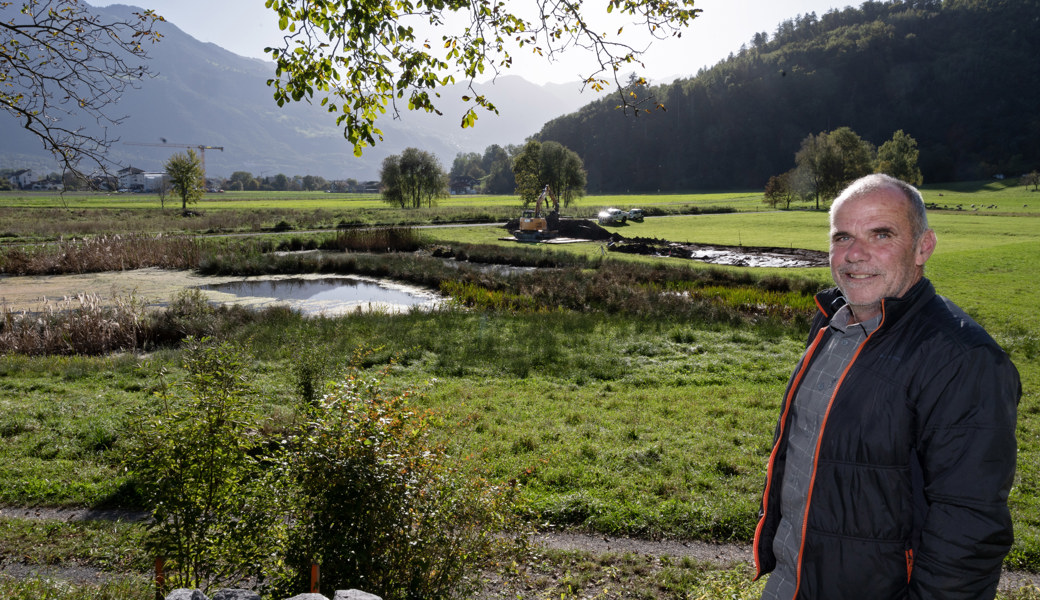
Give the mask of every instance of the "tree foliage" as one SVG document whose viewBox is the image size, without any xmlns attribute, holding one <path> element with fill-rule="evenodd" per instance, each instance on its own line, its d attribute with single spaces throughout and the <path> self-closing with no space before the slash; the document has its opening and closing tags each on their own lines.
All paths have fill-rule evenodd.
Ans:
<svg viewBox="0 0 1040 600">
<path fill-rule="evenodd" d="M 1040 172 L 1034 169 L 1034 170 L 1022 176 L 1019 181 L 1020 185 L 1026 186 L 1033 185 L 1033 191 L 1040 191 Z"/>
<path fill-rule="evenodd" d="M 512 155 L 520 150 L 516 146 L 511 145 L 506 149 L 496 144 L 486 148 L 482 158 L 482 167 L 486 172 L 484 183 L 484 192 L 491 194 L 514 194 L 516 187 L 516 181 L 512 171 Z"/>
<path fill-rule="evenodd" d="M 105 155 L 113 140 L 108 138 L 106 126 L 118 124 L 126 118 L 113 115 L 112 105 L 126 89 L 134 86 L 150 74 L 143 64 L 146 54 L 143 44 L 158 41 L 161 36 L 153 27 L 163 18 L 152 11 L 135 12 L 124 18 L 102 17 L 82 0 L 0 1 L 0 106 L 24 128 L 39 138 L 63 168 L 78 174 L 90 171 L 89 164 L 104 171 L 109 164 Z M 90 130 L 67 123 L 73 115 L 85 115 L 98 123 L 99 130 Z"/>
<path fill-rule="evenodd" d="M 380 175 L 382 189 L 382 196 L 385 202 L 403 208 L 416 208 L 433 206 L 437 198 L 443 197 L 446 193 L 447 179 L 437 158 L 431 153 L 413 148 L 406 148 L 401 155 L 392 155 L 383 160 Z"/>
<path fill-rule="evenodd" d="M 789 209 L 792 202 L 802 197 L 799 188 L 799 179 L 805 171 L 796 168 L 779 175 L 771 176 L 765 187 L 763 201 L 776 209 L 782 205 L 784 209 Z"/>
<path fill-rule="evenodd" d="M 623 26 L 612 36 L 590 26 L 588 10 L 577 3 L 506 3 L 499 0 L 450 0 L 423 3 L 410 0 L 337 0 L 314 2 L 291 0 L 266 0 L 266 6 L 275 12 L 285 36 L 283 45 L 265 49 L 276 63 L 276 77 L 268 81 L 280 106 L 293 101 L 318 99 L 334 115 L 357 155 L 382 137 L 375 121 L 389 109 L 395 116 L 401 108 L 440 113 L 438 88 L 463 80 L 471 84 L 484 73 L 497 74 L 511 65 L 514 54 L 524 48 L 549 60 L 580 47 L 594 56 L 592 71 L 584 81 L 597 90 L 617 79 L 623 66 L 637 64 L 643 51 L 625 42 Z M 606 10 L 660 38 L 678 35 L 699 13 L 692 0 L 608 0 Z M 490 98 L 476 93 L 461 97 L 468 107 L 460 122 L 463 127 L 473 126 L 479 110 L 498 112 Z"/>
<path fill-rule="evenodd" d="M 555 142 L 539 142 L 531 139 L 523 148 L 513 162 L 513 171 L 516 183 L 516 192 L 521 198 L 525 206 L 536 199 L 546 185 L 562 200 L 565 206 L 585 194 L 586 174 L 582 160 L 576 153 Z"/>
<path fill-rule="evenodd" d="M 894 133 L 892 139 L 885 142 L 878 150 L 876 172 L 884 173 L 916 186 L 923 182 L 923 177 L 918 163 L 919 153 L 916 140 L 901 129 Z"/>
<path fill-rule="evenodd" d="M 193 149 L 188 148 L 186 153 L 175 153 L 165 164 L 165 169 L 170 181 L 173 190 L 182 200 L 182 210 L 186 211 L 188 204 L 196 202 L 202 198 L 205 188 L 205 178 L 200 159 Z"/>
<path fill-rule="evenodd" d="M 873 147 L 848 127 L 842 127 L 830 132 L 822 132 L 815 135 L 811 134 L 804 139 L 795 157 L 796 165 L 807 175 L 810 191 L 819 210 L 821 199 L 829 200 L 837 196 L 848 183 L 862 176 L 873 172 Z"/>
</svg>

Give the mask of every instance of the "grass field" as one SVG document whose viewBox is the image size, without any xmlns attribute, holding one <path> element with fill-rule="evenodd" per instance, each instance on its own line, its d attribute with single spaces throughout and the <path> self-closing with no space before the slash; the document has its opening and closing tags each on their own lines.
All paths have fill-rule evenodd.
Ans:
<svg viewBox="0 0 1040 600">
<path fill-rule="evenodd" d="M 370 358 L 373 366 L 396 360 L 393 382 L 428 387 L 424 403 L 439 414 L 438 431 L 461 454 L 477 457 L 495 477 L 521 481 L 532 519 L 546 526 L 610 534 L 746 541 L 751 537 L 780 394 L 801 351 L 805 331 L 799 322 L 764 318 L 721 322 L 589 309 L 530 312 L 451 310 L 429 315 L 356 315 L 335 319 L 306 319 L 289 314 L 245 323 L 225 333 L 250 355 L 252 387 L 272 430 L 289 418 L 296 392 L 291 374 L 302 355 L 321 357 L 332 368 L 343 363 L 358 346 L 380 349 Z M 103 357 L 0 356 L 0 505 L 127 506 L 135 497 L 118 465 L 132 411 L 148 406 L 162 368 L 178 376 L 179 349 L 167 348 L 146 355 L 122 354 Z M 1040 571 L 1040 320 L 1036 310 L 1034 274 L 1040 261 L 1040 193 L 991 184 L 924 190 L 928 202 L 996 207 L 983 210 L 936 209 L 929 216 L 940 242 L 927 270 L 937 288 L 979 320 L 1009 352 L 1022 374 L 1024 392 L 1019 415 L 1019 466 L 1011 501 L 1017 541 L 1007 566 Z M 586 198 L 587 208 L 728 203 L 737 213 L 660 217 L 616 228 L 623 235 L 728 245 L 827 248 L 827 215 L 809 210 L 769 212 L 753 194 Z M 37 535 L 0 519 L 0 559 L 28 556 L 41 562 L 71 560 L 147 569 L 148 559 L 135 545 L 138 529 L 114 528 L 96 546 L 113 549 L 85 557 L 87 550 L 14 542 Z M 220 209 L 246 222 L 251 211 L 276 210 L 281 202 L 300 214 L 329 211 L 331 202 L 350 202 L 376 212 L 388 210 L 371 199 L 348 200 L 315 194 L 313 199 L 220 195 Z M 539 246 L 531 252 L 575 254 L 597 260 L 585 271 L 609 269 L 611 264 L 682 265 L 694 273 L 709 270 L 746 274 L 747 268 L 698 266 L 676 259 L 608 255 L 601 244 Z M 504 230 L 489 226 L 432 228 L 423 234 L 434 245 L 484 244 L 512 248 L 516 243 L 498 241 Z M 753 276 L 797 276 L 827 284 L 828 269 L 761 269 Z M 0 215 L 31 215 L 45 204 L 19 206 L 17 198 L 0 196 Z M 123 198 L 98 200 L 92 211 L 127 210 L 125 224 L 153 208 L 113 207 Z M 457 199 L 469 215 L 478 213 L 499 199 Z M 753 597 L 753 589 L 739 573 L 732 597 Z M 29 240 L 47 236 L 27 230 L 8 239 Z M 681 597 L 675 588 L 647 597 Z M 571 597 L 564 588 L 550 588 L 555 597 Z M 714 572 L 709 578 L 730 579 L 728 572 Z M 19 229 L 4 219 L 0 231 Z M 459 207 L 446 205 L 436 210 L 447 214 Z"/>
</svg>

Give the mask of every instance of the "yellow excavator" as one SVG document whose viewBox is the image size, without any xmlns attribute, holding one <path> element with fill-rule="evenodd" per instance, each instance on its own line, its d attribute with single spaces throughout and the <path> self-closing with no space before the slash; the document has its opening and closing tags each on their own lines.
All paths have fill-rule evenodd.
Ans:
<svg viewBox="0 0 1040 600">
<path fill-rule="evenodd" d="M 559 220 L 559 201 L 547 184 L 536 200 L 534 209 L 524 210 L 519 221 L 519 229 L 513 232 L 515 237 L 521 241 L 537 241 L 551 238 L 555 236 L 556 226 Z M 553 210 L 546 215 L 542 213 L 543 205 L 547 205 L 547 199 L 552 201 Z"/>
</svg>

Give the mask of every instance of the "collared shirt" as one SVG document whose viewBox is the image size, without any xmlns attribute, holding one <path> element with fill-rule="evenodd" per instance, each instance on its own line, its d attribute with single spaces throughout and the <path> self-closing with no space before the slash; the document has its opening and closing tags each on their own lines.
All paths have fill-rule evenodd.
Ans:
<svg viewBox="0 0 1040 600">
<path fill-rule="evenodd" d="M 795 595 L 804 521 L 806 516 L 809 488 L 814 472 L 817 446 L 829 405 L 839 380 L 862 344 L 881 323 L 881 314 L 863 323 L 850 323 L 852 313 L 848 306 L 844 306 L 831 318 L 829 336 L 823 346 L 818 350 L 797 391 L 790 411 L 789 432 L 787 436 L 787 456 L 781 490 L 781 520 L 778 527 L 773 546 L 777 561 L 776 569 L 770 574 L 762 598 L 771 600 L 790 599 Z"/>
</svg>

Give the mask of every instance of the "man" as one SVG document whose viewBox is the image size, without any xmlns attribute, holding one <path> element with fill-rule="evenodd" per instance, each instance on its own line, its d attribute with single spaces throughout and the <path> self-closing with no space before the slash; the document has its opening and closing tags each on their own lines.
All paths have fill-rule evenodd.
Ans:
<svg viewBox="0 0 1040 600">
<path fill-rule="evenodd" d="M 871 175 L 852 183 L 832 205 L 830 263 L 836 288 L 819 293 L 807 349 L 788 385 L 775 435 L 754 548 L 758 576 L 770 573 L 763 599 L 978 599 L 995 597 L 1002 561 L 1014 539 L 1007 501 L 1014 474 L 1016 456 L 1015 423 L 1021 388 L 1016 368 L 988 334 L 950 301 L 938 295 L 922 273 L 937 243 L 918 190 L 886 175 Z"/>
</svg>

